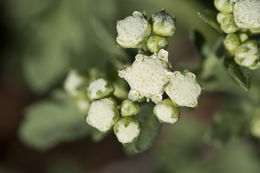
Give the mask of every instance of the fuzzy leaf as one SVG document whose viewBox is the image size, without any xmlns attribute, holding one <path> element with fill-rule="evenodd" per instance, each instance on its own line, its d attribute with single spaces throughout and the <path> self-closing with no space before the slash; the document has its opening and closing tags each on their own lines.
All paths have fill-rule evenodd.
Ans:
<svg viewBox="0 0 260 173">
<path fill-rule="evenodd" d="M 89 133 L 90 129 L 88 125 L 85 122 L 85 116 L 79 113 L 74 104 L 74 100 L 70 96 L 66 95 L 63 91 L 58 91 L 54 93 L 54 94 L 52 99 L 39 102 L 27 108 L 25 118 L 20 127 L 19 131 L 20 139 L 26 144 L 34 148 L 41 150 L 45 150 L 49 148 L 53 147 L 61 142 L 72 141 L 85 136 Z"/>
<path fill-rule="evenodd" d="M 236 82 L 246 91 L 248 91 L 250 87 L 250 78 L 249 76 L 244 69 L 243 69 L 232 60 L 231 60 L 227 58 L 224 61 L 224 65 L 227 70 L 229 74 L 235 81 Z"/>
<path fill-rule="evenodd" d="M 154 116 L 152 111 L 153 109 L 153 105 L 151 104 L 147 105 L 143 105 L 145 106 L 141 107 L 140 113 L 136 115 L 136 117 L 139 121 L 141 124 L 141 131 L 137 141 L 133 142 L 134 143 L 127 144 L 123 147 L 125 147 L 125 151 L 128 155 L 132 155 L 137 154 L 143 152 L 151 147 L 153 143 L 157 137 L 160 131 L 161 127 L 161 125 L 156 117 L 157 116 Z"/>
<path fill-rule="evenodd" d="M 223 33 L 221 29 L 219 24 L 216 19 L 217 13 L 211 10 L 207 10 L 209 9 L 201 11 L 198 14 L 199 18 L 205 23 L 209 25 L 220 33 Z"/>
</svg>

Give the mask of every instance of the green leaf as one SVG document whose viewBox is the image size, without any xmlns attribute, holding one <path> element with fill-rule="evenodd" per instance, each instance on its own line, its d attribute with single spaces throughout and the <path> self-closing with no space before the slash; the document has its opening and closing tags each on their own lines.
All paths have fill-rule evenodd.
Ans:
<svg viewBox="0 0 260 173">
<path fill-rule="evenodd" d="M 161 127 L 161 125 L 156 117 L 156 116 L 153 115 L 153 106 L 152 104 L 148 104 L 143 106 L 142 106 L 140 111 L 139 114 L 136 115 L 136 117 L 139 121 L 141 124 L 141 131 L 137 141 L 133 142 L 134 143 L 127 144 L 123 147 L 125 147 L 125 151 L 128 155 L 132 155 L 137 154 L 143 152 L 151 147 L 153 143 L 156 139 L 160 131 Z"/>
<path fill-rule="evenodd" d="M 246 69 L 243 69 L 238 65 L 231 59 L 225 58 L 224 63 L 224 65 L 227 70 L 229 74 L 235 81 L 236 82 L 246 91 L 248 91 L 250 87 L 250 78 L 246 71 L 244 70 Z"/>
<path fill-rule="evenodd" d="M 202 59 L 205 59 L 206 58 L 204 53 L 203 50 L 207 44 L 206 40 L 203 34 L 202 34 L 197 30 L 193 30 L 191 34 L 191 39 L 192 39 L 197 50 L 200 55 L 201 55 Z"/>
<path fill-rule="evenodd" d="M 85 116 L 78 112 L 73 99 L 62 91 L 56 91 L 53 95 L 52 99 L 43 101 L 37 103 L 32 105 L 26 109 L 26 114 L 25 118 L 20 127 L 19 132 L 19 136 L 22 141 L 26 144 L 34 148 L 41 150 L 45 150 L 49 148 L 53 147 L 62 142 L 72 141 L 83 137 L 90 133 L 89 126 L 85 122 Z"/>
<path fill-rule="evenodd" d="M 209 25 L 220 33 L 223 33 L 221 29 L 219 24 L 216 19 L 217 17 L 217 13 L 214 11 L 206 9 L 207 10 L 200 11 L 198 14 L 199 18 L 205 23 Z"/>
</svg>

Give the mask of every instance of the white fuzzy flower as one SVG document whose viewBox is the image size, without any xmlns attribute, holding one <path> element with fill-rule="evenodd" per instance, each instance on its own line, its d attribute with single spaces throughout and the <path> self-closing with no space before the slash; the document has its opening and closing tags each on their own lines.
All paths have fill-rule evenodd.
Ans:
<svg viewBox="0 0 260 173">
<path fill-rule="evenodd" d="M 234 16 L 236 24 L 241 28 L 252 29 L 260 28 L 260 1 L 258 0 L 240 0 L 236 2 L 234 8 Z"/>
<path fill-rule="evenodd" d="M 166 87 L 165 90 L 166 93 L 173 102 L 180 106 L 193 107 L 197 106 L 198 102 L 198 98 L 201 92 L 201 87 L 198 83 L 194 74 L 190 72 L 185 72 L 183 75 L 181 72 L 177 71 L 176 70 L 173 74 L 169 83 Z"/>
<path fill-rule="evenodd" d="M 112 98 L 104 98 L 104 99 L 93 101 L 90 106 L 88 114 L 87 119 L 86 118 L 88 124 L 98 129 L 99 131 L 104 132 L 110 130 L 119 118 L 119 114 L 117 110 L 117 106 L 115 102 Z"/>
<path fill-rule="evenodd" d="M 161 49 L 158 54 L 156 53 L 151 56 L 147 56 L 140 54 L 136 55 L 134 63 L 130 66 L 126 68 L 119 71 L 119 76 L 127 81 L 131 88 L 129 95 L 129 99 L 133 100 L 133 101 L 142 99 L 143 97 L 147 97 L 147 101 L 151 100 L 156 103 L 162 100 L 162 96 L 164 87 L 168 82 L 172 74 L 168 67 L 168 52 L 162 49 Z"/>
<path fill-rule="evenodd" d="M 64 89 L 71 95 L 77 97 L 81 96 L 83 92 L 82 93 L 83 88 L 80 88 L 86 83 L 86 79 L 83 76 L 79 75 L 76 71 L 72 70 L 68 75 L 65 81 L 64 85 Z"/>
<path fill-rule="evenodd" d="M 134 142 L 137 137 L 139 136 L 140 132 L 140 125 L 138 121 L 133 118 L 129 117 L 124 117 L 126 118 L 122 118 L 115 124 L 114 128 L 114 132 L 117 137 L 118 141 L 124 144 Z"/>
<path fill-rule="evenodd" d="M 257 68 L 259 64 L 260 60 L 260 52 L 259 50 L 257 41 L 251 40 L 242 44 L 236 49 L 235 58 L 236 63 L 242 66 L 249 67 L 247 68 L 253 69 Z"/>
<path fill-rule="evenodd" d="M 149 23 L 146 19 L 141 12 L 136 11 L 134 12 L 133 12 L 132 16 L 129 16 L 124 19 L 117 22 L 117 29 L 118 35 L 116 40 L 119 45 L 125 48 L 140 48 L 143 46 L 143 42 L 147 39 L 151 32 L 151 27 Z"/>
<path fill-rule="evenodd" d="M 113 92 L 113 86 L 104 79 L 102 78 L 100 78 L 96 80 L 92 82 L 91 82 L 87 90 L 88 90 L 88 97 L 93 100 L 95 99 L 99 99 L 104 97 L 107 96 Z"/>
<path fill-rule="evenodd" d="M 156 115 L 160 122 L 164 122 L 173 124 L 177 122 L 179 118 L 179 110 L 177 106 L 172 103 L 170 99 L 166 99 L 160 102 L 154 107 L 153 111 L 155 115 Z"/>
</svg>

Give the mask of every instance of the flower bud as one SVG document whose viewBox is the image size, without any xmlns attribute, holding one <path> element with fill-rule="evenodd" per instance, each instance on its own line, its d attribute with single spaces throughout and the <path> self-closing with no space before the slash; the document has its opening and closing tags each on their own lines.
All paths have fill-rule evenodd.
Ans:
<svg viewBox="0 0 260 173">
<path fill-rule="evenodd" d="M 76 105 L 80 112 L 84 114 L 87 114 L 89 109 L 90 102 L 88 98 L 84 97 L 79 97 L 76 101 Z"/>
<path fill-rule="evenodd" d="M 219 13 L 217 16 L 217 20 L 220 24 L 221 30 L 226 33 L 228 34 L 230 33 L 234 33 L 238 31 L 239 29 L 239 28 L 236 24 L 234 20 L 234 18 L 233 14 L 227 14 Z"/>
<path fill-rule="evenodd" d="M 160 102 L 154 107 L 153 111 L 154 113 L 162 124 L 163 122 L 168 123 L 169 123 L 173 124 L 177 122 L 179 118 L 180 113 L 179 110 L 178 106 L 172 103 L 173 102 L 169 99 L 166 99 Z"/>
<path fill-rule="evenodd" d="M 92 102 L 90 106 L 87 118 L 87 123 L 91 126 L 96 128 L 100 131 L 102 132 L 106 132 L 112 128 L 114 124 L 118 121 L 119 117 L 119 112 L 118 114 L 117 106 L 115 102 L 112 98 L 106 98 L 98 100 Z"/>
<path fill-rule="evenodd" d="M 255 29 L 260 28 L 260 1 L 258 0 L 240 0 L 236 2 L 234 8 L 234 16 L 236 24 L 241 28 L 251 29 Z"/>
<path fill-rule="evenodd" d="M 144 43 L 150 34 L 151 32 L 151 27 L 149 23 L 141 12 L 136 11 L 134 12 L 133 12 L 132 16 L 127 17 L 124 19 L 117 22 L 117 31 L 118 35 L 116 40 L 119 45 L 125 48 L 142 48 Z"/>
<path fill-rule="evenodd" d="M 140 110 L 139 106 L 132 101 L 127 99 L 128 100 L 124 100 L 121 105 L 121 115 L 124 116 L 132 116 L 136 115 L 139 111 Z"/>
<path fill-rule="evenodd" d="M 233 57 L 235 54 L 236 49 L 240 44 L 240 39 L 238 35 L 236 34 L 228 34 L 224 40 L 224 42 L 223 40 L 224 46 L 229 55 Z"/>
<path fill-rule="evenodd" d="M 85 95 L 84 89 L 84 85 L 85 87 L 87 81 L 86 78 L 85 78 L 77 73 L 77 72 L 73 70 L 71 71 L 70 71 L 66 79 L 64 84 L 64 88 L 70 95 L 75 97 L 79 97 L 83 95 Z"/>
<path fill-rule="evenodd" d="M 217 9 L 223 13 L 232 13 L 233 9 L 232 5 L 230 1 L 231 0 L 214 0 L 214 4 Z"/>
<path fill-rule="evenodd" d="M 254 114 L 254 116 L 251 122 L 250 128 L 251 132 L 252 135 L 256 137 L 260 138 L 260 108 L 257 108 Z"/>
<path fill-rule="evenodd" d="M 248 40 L 249 37 L 248 36 L 246 33 L 242 32 L 243 33 L 239 33 L 239 37 L 241 42 L 246 42 L 244 41 Z"/>
<path fill-rule="evenodd" d="M 159 36 L 155 35 L 151 36 L 150 36 L 147 42 L 147 47 L 149 51 L 153 53 L 157 52 L 161 49 L 166 48 L 166 47 L 168 44 L 168 42 L 166 38 L 164 37 Z"/>
<path fill-rule="evenodd" d="M 254 69 L 258 68 L 259 63 L 260 59 L 260 53 L 257 41 L 253 40 L 250 40 L 242 44 L 236 49 L 235 56 L 235 62 L 240 65 L 246 67 L 251 68 L 249 69 Z"/>
<path fill-rule="evenodd" d="M 184 74 L 178 71 L 175 71 L 172 76 L 169 83 L 165 88 L 165 91 L 166 93 L 172 101 L 173 102 L 180 106 L 193 107 L 197 106 L 198 102 L 198 98 L 201 93 L 201 87 L 198 83 L 194 74 L 190 72 L 184 72 Z"/>
<path fill-rule="evenodd" d="M 152 16 L 152 24 L 153 32 L 158 35 L 168 37 L 172 36 L 175 32 L 175 27 L 176 21 L 175 17 L 172 16 L 164 11 L 161 11 L 153 15 Z"/>
<path fill-rule="evenodd" d="M 161 101 L 164 87 L 168 83 L 171 73 L 168 67 L 168 52 L 162 49 L 157 53 L 155 53 L 151 56 L 146 56 L 141 54 L 137 54 L 135 58 L 136 58 L 132 65 L 126 68 L 119 71 L 119 76 L 127 81 L 131 89 L 129 93 L 129 99 L 134 101 L 139 100 L 146 97 L 148 102 L 151 98 L 151 100 L 156 103 Z"/>
<path fill-rule="evenodd" d="M 87 90 L 88 96 L 91 100 L 93 100 L 103 98 L 111 94 L 114 90 L 113 86 L 109 82 L 102 78 L 100 78 L 96 80 L 92 82 L 91 82 Z"/>
<path fill-rule="evenodd" d="M 121 118 L 115 125 L 113 129 L 114 129 L 114 132 L 117 137 L 118 141 L 124 144 L 134 142 L 136 140 L 140 133 L 140 125 L 138 121 L 131 117 L 123 117 L 125 118 Z"/>
</svg>

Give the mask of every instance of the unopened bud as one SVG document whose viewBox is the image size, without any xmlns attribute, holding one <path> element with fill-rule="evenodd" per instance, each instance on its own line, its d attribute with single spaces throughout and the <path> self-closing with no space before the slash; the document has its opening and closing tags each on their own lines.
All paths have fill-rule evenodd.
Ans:
<svg viewBox="0 0 260 173">
<path fill-rule="evenodd" d="M 139 111 L 140 110 L 139 106 L 132 101 L 127 99 L 128 100 L 124 100 L 121 105 L 121 115 L 124 116 L 132 116 L 136 115 Z"/>
<path fill-rule="evenodd" d="M 87 90 L 88 96 L 91 100 L 93 100 L 103 98 L 111 94 L 114 90 L 113 86 L 109 82 L 102 78 L 100 78 L 96 80 L 92 82 L 91 82 Z"/>
<path fill-rule="evenodd" d="M 224 46 L 230 56 L 234 57 L 236 50 L 236 49 L 240 44 L 240 39 L 238 35 L 236 34 L 228 34 L 224 40 L 224 42 L 223 40 Z"/>
<path fill-rule="evenodd" d="M 233 10 L 232 4 L 231 4 L 230 0 L 215 0 L 214 3 L 215 7 L 220 11 L 223 13 L 231 13 Z"/>
<path fill-rule="evenodd" d="M 221 30 L 226 33 L 228 34 L 230 33 L 234 33 L 238 31 L 239 29 L 239 28 L 236 24 L 234 20 L 234 18 L 233 14 L 229 14 L 219 13 L 217 16 L 217 20 L 220 24 Z"/>
<path fill-rule="evenodd" d="M 168 42 L 166 38 L 164 37 L 159 36 L 155 35 L 151 36 L 150 36 L 147 42 L 147 47 L 149 51 L 153 53 L 157 52 L 161 49 L 166 48 L 166 47 L 168 44 Z"/>
</svg>

